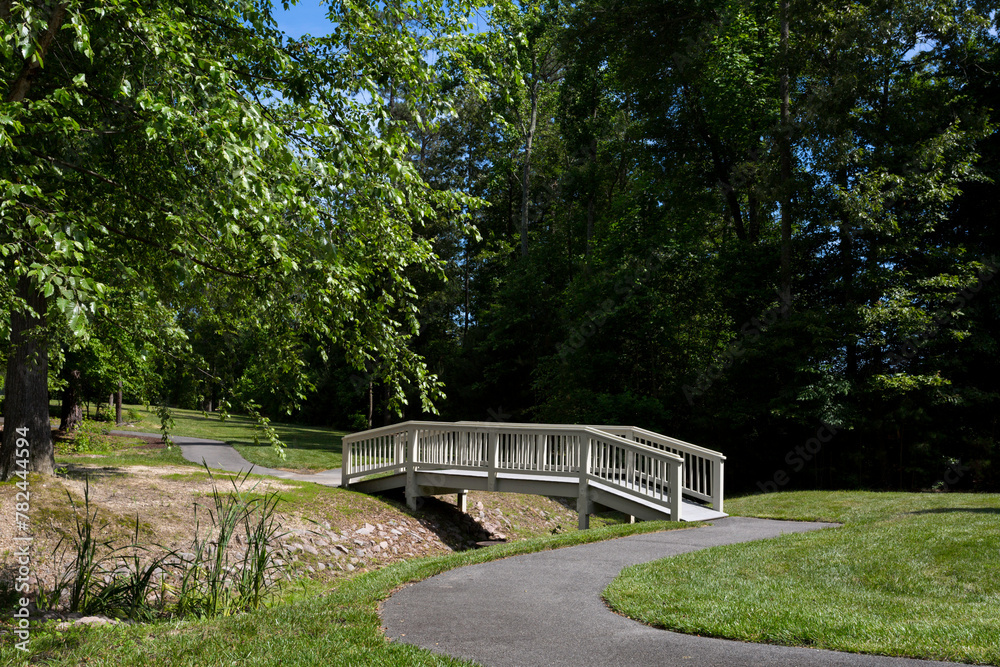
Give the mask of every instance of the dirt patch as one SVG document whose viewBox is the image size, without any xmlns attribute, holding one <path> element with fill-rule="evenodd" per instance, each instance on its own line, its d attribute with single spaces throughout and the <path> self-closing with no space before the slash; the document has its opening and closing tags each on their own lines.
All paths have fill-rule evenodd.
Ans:
<svg viewBox="0 0 1000 667">
<path fill-rule="evenodd" d="M 32 590 L 38 580 L 50 587 L 67 562 L 56 557 L 59 540 L 66 546 L 74 533 L 76 517 L 82 517 L 84 496 L 89 495 L 91 512 L 96 511 L 100 539 L 121 546 L 131 543 L 137 519 L 140 543 L 158 546 L 150 553 L 187 550 L 200 526 L 203 536 L 213 501 L 213 487 L 223 492 L 279 493 L 276 520 L 282 534 L 274 546 L 280 576 L 288 580 L 303 577 L 326 581 L 410 558 L 442 554 L 476 547 L 479 542 L 510 541 L 576 529 L 576 514 L 570 503 L 537 496 L 470 492 L 467 513 L 459 512 L 453 495 L 424 499 L 416 513 L 408 511 L 401 496 L 380 498 L 311 484 L 255 477 L 234 482 L 234 476 L 218 473 L 213 478 L 198 468 L 169 465 L 132 465 L 110 466 L 76 456 L 57 477 L 31 476 L 31 517 L 34 536 Z M 0 521 L 0 589 L 11 584 L 14 561 L 13 524 L 9 519 Z M 13 517 L 16 488 L 7 484 L 0 486 L 0 516 Z M 235 539 L 232 549 L 239 550 L 241 542 Z"/>
</svg>

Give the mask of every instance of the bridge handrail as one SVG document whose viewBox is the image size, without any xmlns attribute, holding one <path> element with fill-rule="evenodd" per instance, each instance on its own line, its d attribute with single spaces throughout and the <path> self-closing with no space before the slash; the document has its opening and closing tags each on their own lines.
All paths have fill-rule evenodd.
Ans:
<svg viewBox="0 0 1000 667">
<path fill-rule="evenodd" d="M 685 494 L 691 497 L 711 503 L 714 509 L 722 512 L 724 504 L 724 464 L 726 457 L 720 452 L 634 426 L 606 425 L 585 425 L 585 426 L 616 435 L 682 456 L 685 461 L 681 484 Z M 490 426 L 502 425 L 511 428 L 556 428 L 565 425 L 498 422 L 482 422 L 464 421 L 457 423 L 462 424 Z"/>
<path fill-rule="evenodd" d="M 347 486 L 358 478 L 385 472 L 411 472 L 418 469 L 468 468 L 470 461 L 478 460 L 494 486 L 497 473 L 522 471 L 539 472 L 577 472 L 581 481 L 581 499 L 585 496 L 586 485 L 591 480 L 615 487 L 627 494 L 640 496 L 668 506 L 672 519 L 679 520 L 683 458 L 676 454 L 585 425 L 515 425 L 493 422 L 435 422 L 410 421 L 343 436 L 342 485 Z M 408 495 L 416 494 L 416 489 L 408 489 Z"/>
<path fill-rule="evenodd" d="M 677 439 L 634 426 L 613 426 L 608 425 L 595 427 L 632 440 L 643 442 L 660 449 L 681 455 L 685 460 L 684 472 L 682 478 L 682 486 L 687 495 L 710 502 L 715 510 L 724 511 L 724 466 L 726 457 L 719 452 L 702 447 Z"/>
</svg>

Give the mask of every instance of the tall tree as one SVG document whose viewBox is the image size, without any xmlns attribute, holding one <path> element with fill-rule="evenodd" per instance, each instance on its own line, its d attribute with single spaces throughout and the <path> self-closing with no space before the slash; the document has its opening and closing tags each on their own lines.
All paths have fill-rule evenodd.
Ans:
<svg viewBox="0 0 1000 667">
<path fill-rule="evenodd" d="M 36 2 L 2 4 L 4 106 L 0 128 L 0 186 L 2 190 L 0 245 L 8 264 L 6 298 L 12 317 L 0 474 L 11 475 L 16 427 L 30 426 L 32 468 L 51 473 L 53 460 L 48 428 L 46 321 L 63 318 L 80 335 L 87 331 L 89 313 L 103 300 L 104 286 L 126 258 L 131 290 L 144 290 L 180 307 L 193 301 L 191 286 L 210 284 L 246 315 L 287 322 L 276 331 L 290 335 L 303 330 L 340 345 L 356 368 L 374 356 L 383 361 L 388 386 L 401 401 L 406 377 L 426 402 L 434 396 L 437 383 L 408 345 L 417 325 L 411 284 L 399 268 L 414 265 L 437 268 L 430 245 L 411 232 L 427 218 L 462 214 L 462 195 L 428 188 L 408 159 L 410 136 L 395 123 L 380 92 L 389 79 L 410 81 L 408 96 L 428 107 L 441 97 L 425 54 L 453 49 L 463 35 L 462 6 L 433 0 L 389 2 L 376 9 L 366 2 L 336 1 L 328 6 L 336 27 L 332 35 L 292 42 L 277 32 L 269 3 L 140 0 Z M 389 277 L 373 291 L 370 280 L 377 275 Z M 377 20 L 391 14 L 399 21 Z"/>
</svg>

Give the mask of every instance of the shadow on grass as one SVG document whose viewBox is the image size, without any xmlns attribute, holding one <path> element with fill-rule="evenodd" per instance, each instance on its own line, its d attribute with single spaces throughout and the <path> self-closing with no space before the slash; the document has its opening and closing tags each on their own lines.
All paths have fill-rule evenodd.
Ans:
<svg viewBox="0 0 1000 667">
<path fill-rule="evenodd" d="M 81 465 L 69 464 L 64 466 L 66 471 L 59 476 L 69 479 L 84 481 L 88 477 L 92 480 L 106 479 L 123 477 L 129 474 L 128 470 L 121 468 L 107 466 L 103 467 L 92 467 Z"/>
<path fill-rule="evenodd" d="M 913 511 L 908 513 L 912 515 L 933 514 L 968 513 L 993 514 L 1000 514 L 1000 508 L 972 508 L 948 507 L 946 508 L 936 508 Z"/>
</svg>

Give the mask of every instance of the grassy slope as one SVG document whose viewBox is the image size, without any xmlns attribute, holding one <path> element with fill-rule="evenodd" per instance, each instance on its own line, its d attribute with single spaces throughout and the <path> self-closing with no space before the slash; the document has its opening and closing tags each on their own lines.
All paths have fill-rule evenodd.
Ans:
<svg viewBox="0 0 1000 667">
<path fill-rule="evenodd" d="M 341 467 L 341 439 L 345 432 L 326 428 L 275 422 L 271 423 L 286 447 L 286 460 L 281 460 L 263 437 L 260 445 L 254 445 L 255 422 L 246 416 L 232 415 L 225 421 L 221 421 L 217 413 L 211 413 L 206 417 L 201 411 L 173 409 L 172 414 L 176 424 L 171 435 L 195 437 L 219 440 L 233 445 L 250 462 L 260 466 L 301 470 L 323 470 Z M 139 422 L 135 422 L 132 431 L 159 432 L 160 424 L 155 414 L 140 406 L 126 406 L 138 411 L 142 418 Z"/>
<path fill-rule="evenodd" d="M 467 665 L 471 663 L 440 656 L 418 648 L 385 641 L 376 607 L 395 589 L 406 582 L 423 579 L 452 568 L 520 554 L 634 534 L 692 526 L 662 522 L 643 522 L 570 533 L 427 559 L 411 560 L 348 579 L 326 594 L 304 589 L 297 597 L 264 612 L 210 620 L 80 629 L 59 633 L 49 629 L 35 630 L 29 656 L 15 651 L 8 640 L 0 644 L 0 664 L 89 665 L 107 667 L 122 665 L 348 665 Z"/>
<path fill-rule="evenodd" d="M 1000 664 L 1000 499 L 999 495 L 838 492 L 806 492 L 760 495 L 726 501 L 730 513 L 771 518 L 840 521 L 845 527 L 719 548 L 628 568 L 607 589 L 604 596 L 615 610 L 645 623 L 681 631 L 750 641 L 978 663 Z"/>
</svg>

